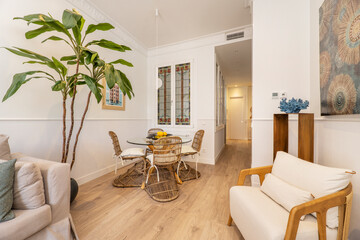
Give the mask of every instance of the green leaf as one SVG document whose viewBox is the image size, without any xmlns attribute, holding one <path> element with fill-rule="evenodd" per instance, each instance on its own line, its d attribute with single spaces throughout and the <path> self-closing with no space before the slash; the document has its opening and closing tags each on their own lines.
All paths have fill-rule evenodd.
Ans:
<svg viewBox="0 0 360 240">
<path fill-rule="evenodd" d="M 95 96 L 97 100 L 98 104 L 101 101 L 102 97 L 101 91 L 96 85 L 96 80 L 87 75 L 83 74 L 82 73 L 83 79 L 84 77 L 85 82 L 91 91 Z"/>
<path fill-rule="evenodd" d="M 73 11 L 67 9 L 65 10 L 64 11 L 62 17 L 62 22 L 64 26 L 66 29 L 70 29 L 76 26 L 77 26 L 78 22 L 82 17 L 81 15 Z"/>
<path fill-rule="evenodd" d="M 99 58 L 98 58 L 96 59 L 95 59 L 94 63 L 95 67 L 99 67 L 97 66 L 101 67 L 105 66 L 105 61 L 104 61 Z"/>
<path fill-rule="evenodd" d="M 114 69 L 113 65 L 109 64 L 105 64 L 104 73 L 107 84 L 110 89 L 112 89 L 114 87 L 116 80 L 115 76 Z"/>
<path fill-rule="evenodd" d="M 117 60 L 109 63 L 112 64 L 116 64 L 121 63 L 119 64 L 125 65 L 131 67 L 133 67 L 133 64 L 129 62 L 125 61 L 127 60 L 121 59 L 119 59 Z"/>
<path fill-rule="evenodd" d="M 77 25 L 73 27 L 72 30 L 74 37 L 78 45 L 82 44 L 81 43 L 81 32 L 78 26 Z"/>
<path fill-rule="evenodd" d="M 51 20 L 52 18 L 43 14 L 31 14 L 23 17 L 17 17 L 13 18 L 14 20 L 19 19 L 24 20 L 28 22 L 28 24 L 32 23 L 40 25 L 44 25 L 44 21 Z"/>
<path fill-rule="evenodd" d="M 120 45 L 108 40 L 102 39 L 100 40 L 96 40 L 88 43 L 87 46 L 93 45 L 97 45 L 101 47 L 117 51 L 121 52 L 125 52 L 125 47 L 124 49 L 123 45 Z"/>
<path fill-rule="evenodd" d="M 120 45 L 124 48 L 123 49 L 130 51 L 131 51 L 133 50 L 129 47 L 124 45 Z"/>
<path fill-rule="evenodd" d="M 46 65 L 46 63 L 38 61 L 25 61 L 27 62 L 23 62 L 23 64 L 39 64 Z"/>
<path fill-rule="evenodd" d="M 14 75 L 13 78 L 13 80 L 11 86 L 10 86 L 2 100 L 2 102 L 3 102 L 16 93 L 19 88 L 24 84 L 32 79 L 34 77 L 27 78 L 27 76 L 32 75 L 38 73 L 45 73 L 42 71 L 29 71 L 27 72 L 19 73 Z"/>
<path fill-rule="evenodd" d="M 77 63 L 77 61 L 67 61 L 67 65 L 76 65 Z"/>
<path fill-rule="evenodd" d="M 20 48 L 14 47 L 16 49 L 10 49 L 12 48 L 3 47 L 7 50 L 19 56 L 25 57 L 33 59 L 35 59 L 46 62 L 48 61 L 52 61 L 50 59 L 44 56 L 28 50 Z"/>
<path fill-rule="evenodd" d="M 36 37 L 42 34 L 43 33 L 53 31 L 55 30 L 48 26 L 43 26 L 37 29 L 26 32 L 25 35 L 26 39 L 31 39 Z"/>
<path fill-rule="evenodd" d="M 119 70 L 116 70 L 117 74 L 120 75 L 120 80 L 117 79 L 117 82 L 120 88 L 122 89 L 123 93 L 127 93 L 126 94 L 130 100 L 134 94 L 132 88 L 132 86 L 130 82 L 124 73 Z"/>
<path fill-rule="evenodd" d="M 122 79 L 125 85 L 128 89 L 132 91 L 132 89 L 133 91 L 132 86 L 129 80 L 125 74 L 119 70 L 116 70 L 120 72 L 121 79 Z"/>
<path fill-rule="evenodd" d="M 71 37 L 71 36 L 69 32 L 62 23 L 57 20 L 53 19 L 49 20 L 44 22 L 45 25 L 50 27 L 54 29 L 55 31 L 60 32 L 66 34 L 70 39 Z"/>
<path fill-rule="evenodd" d="M 71 46 L 69 42 L 62 38 L 56 36 L 53 36 L 49 37 L 42 41 L 41 43 L 43 43 L 49 40 L 56 41 L 63 41 L 67 43 L 67 44 Z"/>
<path fill-rule="evenodd" d="M 71 55 L 69 56 L 65 56 L 61 57 L 61 59 L 59 60 L 64 61 L 68 61 L 77 59 L 77 56 L 75 55 Z"/>
<path fill-rule="evenodd" d="M 81 33 L 82 30 L 85 22 L 85 19 L 83 17 L 79 20 L 81 21 L 78 21 L 78 24 L 77 24 Z"/>
<path fill-rule="evenodd" d="M 60 91 L 66 87 L 66 82 L 59 80 L 60 81 L 56 81 L 56 83 L 52 86 L 52 90 L 55 91 Z"/>
<path fill-rule="evenodd" d="M 110 24 L 108 23 L 100 23 L 95 25 L 94 24 L 90 24 L 87 29 L 86 32 L 86 34 L 89 34 L 97 30 L 106 31 L 107 31 L 115 28 Z"/>
<path fill-rule="evenodd" d="M 52 57 L 53 63 L 55 64 L 56 68 L 58 68 L 63 76 L 65 77 L 67 73 L 68 69 L 58 60 L 54 57 Z"/>
</svg>

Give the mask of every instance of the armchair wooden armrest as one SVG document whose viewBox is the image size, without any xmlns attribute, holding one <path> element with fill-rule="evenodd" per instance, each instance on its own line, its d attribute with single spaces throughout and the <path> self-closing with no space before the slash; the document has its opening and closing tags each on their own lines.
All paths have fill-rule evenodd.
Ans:
<svg viewBox="0 0 360 240">
<path fill-rule="evenodd" d="M 246 176 L 251 175 L 258 175 L 260 180 L 260 184 L 262 184 L 265 178 L 265 175 L 272 172 L 272 165 L 269 166 L 266 166 L 253 168 L 245 169 L 241 170 L 239 175 L 237 185 L 240 186 L 244 185 L 244 183 Z M 229 213 L 228 226 L 231 226 L 233 220 L 230 214 Z"/>
<path fill-rule="evenodd" d="M 272 172 L 272 165 L 269 166 L 266 166 L 253 168 L 245 169 L 241 170 L 239 175 L 237 185 L 241 186 L 242 184 L 243 186 L 246 176 L 251 175 L 258 175 L 260 179 L 260 184 L 262 184 L 265 178 L 265 175 Z"/>
<path fill-rule="evenodd" d="M 350 214 L 352 202 L 352 187 L 351 182 L 346 188 L 338 192 L 331 194 L 325 196 L 302 204 L 294 207 L 291 209 L 289 217 L 285 236 L 285 240 L 295 240 L 301 216 L 315 212 L 316 212 L 317 216 L 317 220 L 319 240 L 326 240 L 326 216 L 327 210 L 333 207 L 339 206 L 339 224 L 337 236 L 337 240 L 343 240 L 347 239 L 350 218 Z"/>
</svg>

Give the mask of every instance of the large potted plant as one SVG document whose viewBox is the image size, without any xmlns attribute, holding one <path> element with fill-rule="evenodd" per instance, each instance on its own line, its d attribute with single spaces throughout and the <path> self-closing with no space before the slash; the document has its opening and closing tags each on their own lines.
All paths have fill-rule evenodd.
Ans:
<svg viewBox="0 0 360 240">
<path fill-rule="evenodd" d="M 115 68 L 116 64 L 132 67 L 131 63 L 123 59 L 117 59 L 111 62 L 106 62 L 101 58 L 99 53 L 93 50 L 91 46 L 97 46 L 114 51 L 121 52 L 132 50 L 127 46 L 118 44 L 109 40 L 103 39 L 86 42 L 86 37 L 96 31 L 107 31 L 115 28 L 109 23 L 90 24 L 86 29 L 84 28 L 85 20 L 82 15 L 74 10 L 63 10 L 62 21 L 55 19 L 49 14 L 32 14 L 21 17 L 13 18 L 26 21 L 28 25 L 34 25 L 39 27 L 25 33 L 26 39 L 31 39 L 39 36 L 45 33 L 52 32 L 56 34 L 46 38 L 41 42 L 54 41 L 63 42 L 64 47 L 70 48 L 73 54 L 68 56 L 54 57 L 50 57 L 25 49 L 17 47 L 5 47 L 5 49 L 16 55 L 29 59 L 23 63 L 30 64 L 39 64 L 47 67 L 48 71 L 40 70 L 35 70 L 15 74 L 11 85 L 4 96 L 2 101 L 6 101 L 10 97 L 23 85 L 33 79 L 41 79 L 53 82 L 51 89 L 53 92 L 61 92 L 63 117 L 62 118 L 62 150 L 61 163 L 67 163 L 70 150 L 70 144 L 73 136 L 74 128 L 74 114 L 75 110 L 74 106 L 76 101 L 83 101 L 77 99 L 77 88 L 81 85 L 88 86 L 89 93 L 85 103 L 80 125 L 76 134 L 71 156 L 71 169 L 76 161 L 76 152 L 79 136 L 81 132 L 91 99 L 93 94 L 99 104 L 102 98 L 102 85 L 98 82 L 105 77 L 107 85 L 110 89 L 117 84 L 122 92 L 131 99 L 134 95 L 130 81 L 124 73 L 119 69 Z M 67 130 L 67 101 L 71 99 L 70 110 L 70 126 Z M 69 74 L 71 68 L 75 68 L 74 74 Z"/>
</svg>

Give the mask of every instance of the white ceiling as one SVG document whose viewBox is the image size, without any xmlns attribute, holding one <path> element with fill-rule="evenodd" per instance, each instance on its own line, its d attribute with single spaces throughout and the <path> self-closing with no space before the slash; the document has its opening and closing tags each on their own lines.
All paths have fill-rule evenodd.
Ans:
<svg viewBox="0 0 360 240">
<path fill-rule="evenodd" d="M 220 64 L 221 70 L 225 79 L 225 83 L 227 86 L 244 85 L 251 85 L 252 73 L 252 41 L 250 40 L 243 41 L 219 46 L 215 48 L 217 58 Z"/>
<path fill-rule="evenodd" d="M 156 24 L 155 9 L 159 9 L 158 26 L 159 31 L 158 46 L 169 44 L 202 36 L 246 25 L 251 24 L 250 8 L 245 8 L 245 0 L 183 0 L 181 1 L 169 0 L 87 0 L 104 13 L 114 20 L 148 48 L 156 47 Z"/>
</svg>

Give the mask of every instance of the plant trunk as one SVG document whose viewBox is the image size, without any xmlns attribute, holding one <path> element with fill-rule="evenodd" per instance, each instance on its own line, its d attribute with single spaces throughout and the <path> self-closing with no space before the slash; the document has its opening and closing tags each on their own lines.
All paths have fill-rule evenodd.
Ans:
<svg viewBox="0 0 360 240">
<path fill-rule="evenodd" d="M 76 95 L 76 88 L 77 76 L 74 81 L 73 91 L 73 95 L 71 103 L 71 123 L 68 137 L 66 147 L 64 159 L 65 164 L 67 162 L 67 158 L 68 156 L 70 143 L 74 126 L 74 106 Z M 80 62 L 78 59 L 76 69 L 76 73 L 74 74 L 78 74 L 79 70 L 79 66 Z"/>
<path fill-rule="evenodd" d="M 63 124 L 63 137 L 62 152 L 62 156 L 61 163 L 62 163 L 66 162 L 65 155 L 66 139 L 66 96 L 64 96 L 63 99 L 63 120 L 62 118 Z"/>
<path fill-rule="evenodd" d="M 71 170 L 73 166 L 76 158 L 76 152 L 78 140 L 80 134 L 83 127 L 84 121 L 88 110 L 92 92 L 90 91 L 88 95 L 86 107 L 85 107 L 83 115 L 81 121 L 80 126 L 77 133 L 75 140 L 74 146 L 73 148 L 73 152 L 71 166 Z"/>
</svg>

